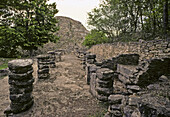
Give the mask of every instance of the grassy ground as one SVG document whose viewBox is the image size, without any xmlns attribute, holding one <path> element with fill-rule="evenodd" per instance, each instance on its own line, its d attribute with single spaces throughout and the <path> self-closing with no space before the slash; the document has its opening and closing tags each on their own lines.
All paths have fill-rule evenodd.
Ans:
<svg viewBox="0 0 170 117">
<path fill-rule="evenodd" d="M 108 103 L 100 102 L 99 104 L 102 108 L 106 108 L 104 110 L 89 116 L 90 117 L 104 117 L 105 113 L 106 115 L 107 109 L 109 105 Z"/>
<path fill-rule="evenodd" d="M 4 69 L 8 67 L 8 63 L 9 61 L 15 59 L 13 58 L 0 58 L 0 70 Z"/>
</svg>

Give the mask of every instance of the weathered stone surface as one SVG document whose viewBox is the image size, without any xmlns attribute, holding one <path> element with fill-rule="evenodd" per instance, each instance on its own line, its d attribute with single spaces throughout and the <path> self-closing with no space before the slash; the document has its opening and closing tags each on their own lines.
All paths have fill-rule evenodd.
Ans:
<svg viewBox="0 0 170 117">
<path fill-rule="evenodd" d="M 5 110 L 4 112 L 7 116 L 11 113 L 18 113 L 24 111 L 28 109 L 32 106 L 34 101 L 33 100 L 32 94 L 33 86 L 34 79 L 32 75 L 33 71 L 32 64 L 33 64 L 31 59 L 25 59 L 27 60 L 19 59 L 21 60 L 16 60 L 10 61 L 8 65 L 9 65 L 10 69 L 9 69 L 10 71 L 8 83 L 10 84 L 10 89 L 9 87 L 10 92 L 10 96 L 9 97 L 11 101 L 10 107 Z"/>
<path fill-rule="evenodd" d="M 132 95 L 130 96 L 129 97 L 129 105 L 132 106 L 138 106 L 139 100 L 140 102 L 140 97 Z"/>
<path fill-rule="evenodd" d="M 9 79 L 8 82 L 10 85 L 23 86 L 28 86 L 33 84 L 34 80 L 34 78 L 31 79 L 23 81 L 21 81 Z"/>
<path fill-rule="evenodd" d="M 105 88 L 97 87 L 96 85 L 96 91 L 100 94 L 106 95 L 106 96 L 110 95 L 113 91 L 113 88 Z"/>
<path fill-rule="evenodd" d="M 108 98 L 110 104 L 121 104 L 124 97 L 123 95 L 110 95 Z"/>
<path fill-rule="evenodd" d="M 136 66 L 132 65 L 134 66 L 130 65 L 125 65 L 117 64 L 117 72 L 126 77 L 126 78 L 130 78 L 135 72 L 138 72 L 136 68 L 138 67 Z"/>
<path fill-rule="evenodd" d="M 97 75 L 98 78 L 104 80 L 112 79 L 114 74 L 114 72 L 113 71 L 108 69 L 109 68 L 103 68 L 99 69 L 96 71 Z"/>
<path fill-rule="evenodd" d="M 132 117 L 141 117 L 141 114 L 138 108 L 137 110 L 136 108 L 135 112 L 134 110 L 131 116 Z"/>
<path fill-rule="evenodd" d="M 49 73 L 49 65 L 51 67 L 55 67 L 55 61 L 51 61 L 50 55 L 39 55 L 38 57 L 37 55 L 38 63 L 38 69 L 37 74 L 38 72 L 38 78 L 41 79 L 45 79 L 49 78 L 50 74 Z"/>
<path fill-rule="evenodd" d="M 25 104 L 21 103 L 11 103 L 11 105 L 10 105 L 12 113 L 16 114 L 27 110 L 32 107 L 32 106 L 34 102 L 34 100 L 31 100 L 31 101 Z"/>
<path fill-rule="evenodd" d="M 33 90 L 33 85 L 32 85 L 25 87 L 19 87 L 14 85 L 10 85 L 9 91 L 10 89 L 10 94 L 18 94 L 27 93 L 31 93 Z"/>
<path fill-rule="evenodd" d="M 49 59 L 50 57 L 50 55 L 45 54 L 43 55 L 39 55 L 35 57 L 40 60 Z"/>
<path fill-rule="evenodd" d="M 49 72 L 49 68 L 44 68 L 46 69 L 40 69 L 38 70 L 38 74 L 50 73 Z"/>
<path fill-rule="evenodd" d="M 41 69 L 46 69 L 47 68 L 48 70 L 49 66 L 45 64 L 46 65 L 42 64 L 38 64 L 38 68 Z"/>
<path fill-rule="evenodd" d="M 86 57 L 88 59 L 95 59 L 96 57 L 96 55 L 91 54 L 87 54 Z"/>
<path fill-rule="evenodd" d="M 98 87 L 105 88 L 109 88 L 113 86 L 113 81 L 102 81 L 100 80 L 99 82 L 99 78 L 96 82 L 96 86 Z"/>
<path fill-rule="evenodd" d="M 18 60 L 13 60 L 9 62 L 8 63 L 8 67 L 11 72 L 16 73 L 24 73 L 28 71 L 32 70 L 32 66 L 33 62 L 31 59 L 16 59 Z"/>
<path fill-rule="evenodd" d="M 101 101 L 107 102 L 108 100 L 108 96 L 103 95 L 101 94 L 97 94 L 97 99 Z"/>
<path fill-rule="evenodd" d="M 9 73 L 9 79 L 18 80 L 27 80 L 32 78 L 33 76 L 32 77 L 33 70 L 27 72 L 26 73 L 18 74 L 10 72 Z"/>
<path fill-rule="evenodd" d="M 128 94 L 128 92 L 125 84 L 118 80 L 119 79 L 114 79 L 114 85 L 113 83 L 114 93 L 117 94 Z"/>
<path fill-rule="evenodd" d="M 135 85 L 127 85 L 127 89 L 129 89 L 133 91 L 140 91 L 141 89 L 139 86 Z"/>
<path fill-rule="evenodd" d="M 48 51 L 47 54 L 55 55 L 55 51 Z"/>
<path fill-rule="evenodd" d="M 90 91 L 92 95 L 96 97 L 97 94 L 96 89 L 96 73 L 92 73 L 91 75 L 90 84 Z"/>
<path fill-rule="evenodd" d="M 129 80 L 130 79 L 126 77 L 121 74 L 119 74 L 118 77 L 119 80 L 125 84 L 130 84 L 133 83 Z"/>
<path fill-rule="evenodd" d="M 108 86 L 113 87 L 111 86 L 109 85 L 113 84 L 113 81 L 111 80 L 104 80 L 96 79 L 97 85 L 102 85 L 103 86 L 110 87 Z"/>
<path fill-rule="evenodd" d="M 51 76 L 50 75 L 49 73 L 45 73 L 41 74 L 38 74 L 38 78 L 41 79 L 47 79 Z"/>
<path fill-rule="evenodd" d="M 28 93 L 24 94 L 14 94 L 10 95 L 10 99 L 12 102 L 13 103 L 26 103 L 33 99 L 32 94 L 33 93 Z"/>
</svg>

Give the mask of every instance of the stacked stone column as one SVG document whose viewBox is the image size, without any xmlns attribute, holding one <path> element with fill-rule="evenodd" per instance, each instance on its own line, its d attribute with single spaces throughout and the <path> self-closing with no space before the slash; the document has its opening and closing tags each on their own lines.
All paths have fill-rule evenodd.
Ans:
<svg viewBox="0 0 170 117">
<path fill-rule="evenodd" d="M 55 68 L 56 67 L 55 63 L 56 59 L 56 56 L 54 51 L 49 51 L 48 53 L 50 56 L 50 63 L 49 63 L 51 68 Z"/>
<path fill-rule="evenodd" d="M 91 69 L 90 71 L 92 64 L 94 64 L 96 61 L 96 55 L 88 54 L 85 56 L 86 64 L 86 69 L 85 67 L 86 74 L 86 78 L 87 84 L 90 84 L 90 80 L 91 78 L 90 77 L 91 73 Z"/>
<path fill-rule="evenodd" d="M 108 97 L 111 93 L 112 95 L 113 89 L 113 78 L 114 72 L 111 70 L 107 68 L 100 68 L 102 69 L 97 69 L 96 74 L 97 75 L 96 84 L 97 98 L 101 101 L 107 101 L 108 99 Z"/>
<path fill-rule="evenodd" d="M 9 78 L 8 82 L 10 86 L 10 98 L 11 102 L 10 106 L 6 109 L 4 113 L 8 116 L 11 112 L 12 113 L 16 114 L 27 110 L 33 105 L 34 101 L 32 95 L 33 85 L 34 79 L 32 75 L 33 71 L 32 63 L 33 65 L 33 63 L 31 59 L 20 59 L 16 60 L 13 60 L 8 63 L 9 71 Z"/>
<path fill-rule="evenodd" d="M 38 78 L 41 79 L 48 79 L 50 76 L 49 71 L 50 57 L 49 55 L 39 55 L 38 57 L 37 55 L 38 63 Z"/>
<path fill-rule="evenodd" d="M 108 113 L 106 113 L 105 117 L 122 117 L 123 115 L 122 109 L 124 104 L 126 101 L 126 100 L 125 96 L 117 94 L 118 95 L 110 95 L 108 98 L 108 100 L 109 104 L 110 104 L 108 109 Z M 129 115 L 128 117 L 130 117 Z"/>
</svg>

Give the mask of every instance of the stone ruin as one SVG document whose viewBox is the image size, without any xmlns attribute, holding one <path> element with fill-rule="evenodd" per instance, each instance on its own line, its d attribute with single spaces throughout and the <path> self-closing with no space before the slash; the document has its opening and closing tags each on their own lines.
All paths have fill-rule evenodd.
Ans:
<svg viewBox="0 0 170 117">
<path fill-rule="evenodd" d="M 50 63 L 50 68 L 55 68 L 57 66 L 55 65 L 56 59 L 56 53 L 53 51 L 49 51 L 46 53 L 50 55 L 50 59 L 49 57 L 50 61 L 50 62 L 49 65 Z"/>
<path fill-rule="evenodd" d="M 84 52 L 85 59 L 82 59 L 82 61 L 86 60 L 85 64 L 86 68 L 86 76 L 87 82 L 90 86 L 90 90 L 91 94 L 99 100 L 105 102 L 109 103 L 108 111 L 105 116 L 106 117 L 162 117 L 166 117 L 170 116 L 170 62 L 170 58 L 166 56 L 161 58 L 156 57 L 156 58 L 140 60 L 140 56 L 137 54 L 123 54 L 116 57 L 99 62 L 95 60 L 96 56 L 92 54 L 88 55 L 88 54 Z"/>
<path fill-rule="evenodd" d="M 25 111 L 32 107 L 32 106 L 34 102 L 32 94 L 33 86 L 34 79 L 32 75 L 33 71 L 32 63 L 33 65 L 33 63 L 31 59 L 27 59 L 23 60 L 24 59 L 20 59 L 16 60 L 13 60 L 8 63 L 9 73 L 9 80 L 8 80 L 10 87 L 10 97 L 11 103 L 10 105 L 4 112 L 7 116 L 11 114 L 15 114 L 19 113 L 23 111 Z"/>
<path fill-rule="evenodd" d="M 17 114 L 25 111 L 32 107 L 34 100 L 32 95 L 34 78 L 33 77 L 32 73 L 34 72 L 33 69 L 32 64 L 33 66 L 33 61 L 30 59 L 15 59 L 17 60 L 13 60 L 8 63 L 8 75 L 9 79 L 8 82 L 10 86 L 9 91 L 10 89 L 10 97 L 11 103 L 7 109 L 3 112 L 7 115 L 5 116 L 13 116 L 13 114 Z M 39 55 L 35 58 L 37 58 L 38 68 L 37 72 L 38 74 L 38 79 L 48 79 L 50 76 L 50 67 L 52 68 L 56 67 L 55 62 L 57 62 L 61 61 L 61 55 L 65 53 L 64 52 L 63 50 L 57 50 L 55 51 L 50 51 L 46 54 L 42 55 Z"/>
<path fill-rule="evenodd" d="M 50 55 L 39 55 L 37 56 L 38 68 L 38 72 L 37 70 L 38 74 L 38 79 L 48 79 L 50 77 L 49 68 L 51 62 Z"/>
</svg>

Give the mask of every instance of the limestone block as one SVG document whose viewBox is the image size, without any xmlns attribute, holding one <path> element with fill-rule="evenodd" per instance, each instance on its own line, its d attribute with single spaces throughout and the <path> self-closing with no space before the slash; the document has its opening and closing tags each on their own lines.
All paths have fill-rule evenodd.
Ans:
<svg viewBox="0 0 170 117">
<path fill-rule="evenodd" d="M 105 80 L 112 79 L 114 74 L 115 73 L 111 70 L 107 68 L 100 68 L 102 69 L 98 69 L 96 72 L 97 74 L 97 78 L 102 79 L 100 80 Z"/>
<path fill-rule="evenodd" d="M 139 86 L 135 85 L 127 85 L 127 89 L 129 89 L 135 92 L 142 90 L 141 89 Z"/>
<path fill-rule="evenodd" d="M 96 95 L 98 100 L 106 102 L 108 101 L 108 96 L 106 96 L 102 94 L 98 94 Z"/>
<path fill-rule="evenodd" d="M 107 96 L 111 94 L 113 92 L 113 88 L 103 88 L 96 86 L 96 92 L 97 90 L 98 94 L 102 94 Z"/>
<path fill-rule="evenodd" d="M 110 104 L 121 104 L 123 99 L 126 98 L 122 95 L 110 95 L 108 98 Z"/>
<path fill-rule="evenodd" d="M 139 101 L 140 101 L 140 97 L 134 95 L 130 95 L 132 96 L 129 96 L 129 105 L 132 106 L 137 106 Z"/>
</svg>

